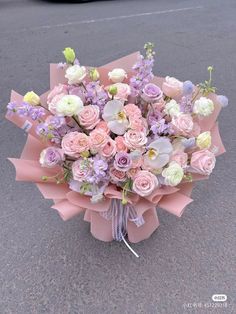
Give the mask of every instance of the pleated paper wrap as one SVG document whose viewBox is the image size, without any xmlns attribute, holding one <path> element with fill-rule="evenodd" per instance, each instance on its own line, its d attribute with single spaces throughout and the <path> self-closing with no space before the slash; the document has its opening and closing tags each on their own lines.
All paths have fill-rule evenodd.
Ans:
<svg viewBox="0 0 236 314">
<path fill-rule="evenodd" d="M 56 174 L 60 171 L 59 167 L 51 169 L 41 167 L 39 163 L 39 156 L 41 151 L 50 144 L 41 141 L 35 131 L 36 123 L 28 118 L 22 117 L 15 115 L 6 115 L 6 118 L 29 133 L 25 146 L 19 159 L 13 158 L 8 158 L 16 168 L 16 181 L 30 181 L 35 183 L 45 199 L 52 199 L 55 204 L 51 207 L 57 210 L 63 220 L 68 220 L 83 212 L 85 221 L 89 222 L 92 235 L 96 238 L 103 241 L 112 241 L 115 237 L 114 216 L 117 216 L 120 210 L 122 210 L 121 204 L 116 201 L 121 199 L 121 192 L 117 190 L 116 186 L 111 184 L 106 188 L 104 200 L 96 204 L 92 204 L 89 197 L 70 190 L 68 184 L 57 184 L 52 181 L 43 182 L 42 176 L 52 176 Z M 125 207 L 126 219 L 122 213 L 124 219 L 122 227 L 125 226 L 127 235 L 130 242 L 136 243 L 148 238 L 155 230 L 159 224 L 156 208 L 159 207 L 179 217 L 181 216 L 186 206 L 194 200 L 190 199 L 194 181 L 206 179 L 209 177 L 203 175 L 193 174 L 193 178 L 192 182 L 185 182 L 176 187 L 171 187 L 157 188 L 152 194 L 145 198 L 132 194 L 128 197 L 128 206 Z M 218 130 L 218 125 L 216 121 L 221 107 L 217 100 L 217 95 L 212 94 L 207 97 L 213 100 L 215 107 L 213 114 L 209 117 L 203 119 L 198 122 L 202 131 L 211 131 L 212 139 L 212 145 L 218 147 L 217 156 L 225 152 Z M 136 61 L 139 53 L 137 52 L 117 60 L 98 68 L 101 82 L 105 85 L 109 85 L 108 76 L 108 72 L 117 67 L 125 69 L 127 73 L 131 76 L 132 67 Z M 60 83 L 67 83 L 64 76 L 65 70 L 58 68 L 56 64 L 50 64 L 50 89 Z M 24 97 L 12 90 L 11 97 L 11 101 L 21 102 Z M 48 92 L 40 96 L 42 106 L 47 106 L 46 101 Z M 154 77 L 153 82 L 161 87 L 164 78 Z M 116 211 L 112 212 L 115 208 L 114 204 L 118 205 Z"/>
</svg>

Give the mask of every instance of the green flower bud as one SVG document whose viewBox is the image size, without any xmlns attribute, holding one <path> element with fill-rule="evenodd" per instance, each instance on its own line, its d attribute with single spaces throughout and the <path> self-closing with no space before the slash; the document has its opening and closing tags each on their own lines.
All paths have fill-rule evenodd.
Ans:
<svg viewBox="0 0 236 314">
<path fill-rule="evenodd" d="M 97 69 L 96 68 L 92 68 L 91 70 L 90 68 L 89 75 L 91 80 L 94 81 L 98 81 L 100 77 L 100 75 Z"/>
<path fill-rule="evenodd" d="M 111 85 L 108 90 L 108 91 L 111 96 L 115 96 L 117 94 L 117 90 L 118 91 L 116 86 L 112 85 Z"/>
<path fill-rule="evenodd" d="M 67 63 L 72 64 L 73 64 L 74 61 L 76 57 L 75 53 L 73 49 L 69 47 L 68 47 L 64 49 L 63 53 Z"/>
<path fill-rule="evenodd" d="M 210 72 L 213 71 L 213 66 L 208 66 L 208 69 L 206 69 Z"/>
</svg>

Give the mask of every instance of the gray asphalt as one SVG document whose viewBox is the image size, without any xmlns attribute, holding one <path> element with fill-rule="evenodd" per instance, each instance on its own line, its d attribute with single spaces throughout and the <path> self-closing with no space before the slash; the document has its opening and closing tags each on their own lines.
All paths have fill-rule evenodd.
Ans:
<svg viewBox="0 0 236 314">
<path fill-rule="evenodd" d="M 236 0 L 144 0 L 126 0 L 104 1 L 79 4 L 57 4 L 44 1 L 16 0 L 0 0 L 0 63 L 1 143 L 0 194 L 1 205 L 0 218 L 0 314 L 14 313 L 20 314 L 37 313 L 73 314 L 78 313 L 92 314 L 115 313 L 175 314 L 190 313 L 236 313 L 235 238 L 235 211 L 236 197 L 235 170 L 236 98 L 235 93 L 236 71 Z M 77 49 L 82 64 L 100 65 L 141 48 L 146 41 L 152 41 L 156 44 L 157 56 L 155 71 L 158 76 L 172 75 L 184 80 L 189 79 L 197 83 L 206 78 L 206 66 L 215 65 L 214 82 L 221 94 L 226 94 L 230 100 L 230 106 L 223 111 L 219 119 L 222 136 L 227 152 L 218 158 L 216 168 L 208 182 L 200 182 L 195 188 L 193 194 L 194 201 L 186 210 L 181 219 L 158 209 L 161 225 L 150 239 L 132 246 L 140 255 L 139 259 L 135 258 L 122 243 L 101 243 L 90 235 L 88 224 L 80 217 L 64 223 L 51 207 L 51 201 L 45 201 L 33 184 L 14 182 L 15 171 L 6 158 L 20 155 L 26 137 L 19 129 L 3 119 L 11 88 L 23 94 L 32 89 L 40 94 L 47 90 L 49 85 L 49 63 L 62 61 L 61 51 L 67 45 Z M 227 303 L 212 303 L 211 295 L 221 293 L 228 295 Z M 151 15 L 127 17 L 145 12 L 157 12 Z M 110 21 L 105 18 L 123 16 Z M 193 8 L 186 10 L 176 9 Z"/>
</svg>

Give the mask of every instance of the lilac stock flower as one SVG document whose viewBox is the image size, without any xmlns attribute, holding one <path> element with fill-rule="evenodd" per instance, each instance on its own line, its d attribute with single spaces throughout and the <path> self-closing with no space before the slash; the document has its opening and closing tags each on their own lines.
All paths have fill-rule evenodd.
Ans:
<svg viewBox="0 0 236 314">
<path fill-rule="evenodd" d="M 105 177 L 106 176 L 106 172 L 108 168 L 108 164 L 105 159 L 100 158 L 98 154 L 93 160 L 94 161 L 93 166 L 94 171 L 97 176 L 101 178 Z"/>
<path fill-rule="evenodd" d="M 156 123 L 151 126 L 151 131 L 152 129 L 153 134 L 157 135 L 164 134 L 168 133 L 169 128 L 169 124 L 167 123 L 166 123 L 165 119 L 160 119 L 160 120 L 156 122 Z"/>
<path fill-rule="evenodd" d="M 193 109 L 193 105 L 191 101 L 191 97 L 189 96 L 184 96 L 181 98 L 180 107 L 180 111 L 184 113 L 192 113 Z"/>
<path fill-rule="evenodd" d="M 35 121 L 36 120 L 40 120 L 45 114 L 45 109 L 44 109 L 41 107 L 35 107 L 31 106 L 28 111 L 28 115 L 31 119 Z"/>
<path fill-rule="evenodd" d="M 191 95 L 192 95 L 192 94 L 194 90 L 194 84 L 190 81 L 185 81 L 183 84 L 183 94 L 184 96 Z"/>
<path fill-rule="evenodd" d="M 114 167 L 119 171 L 123 171 L 125 172 L 129 170 L 131 168 L 132 164 L 132 160 L 129 154 L 124 152 L 118 152 L 115 157 L 114 163 Z"/>
<path fill-rule="evenodd" d="M 7 106 L 7 114 L 12 115 L 12 114 L 17 112 L 17 103 L 15 102 L 9 102 Z"/>
<path fill-rule="evenodd" d="M 86 99 L 89 103 L 93 105 L 97 105 L 100 109 L 100 111 L 101 113 L 105 105 L 109 98 L 107 93 L 100 85 L 99 81 L 95 81 L 97 82 L 89 82 L 86 86 Z"/>
<path fill-rule="evenodd" d="M 147 59 L 142 56 L 141 55 L 137 63 L 133 66 L 133 70 L 136 72 L 134 76 L 130 78 L 130 83 L 132 96 L 136 96 L 140 94 L 145 85 L 149 83 L 153 77 L 153 75 L 152 71 L 154 63 L 154 59 L 153 57 L 147 58 Z"/>
</svg>

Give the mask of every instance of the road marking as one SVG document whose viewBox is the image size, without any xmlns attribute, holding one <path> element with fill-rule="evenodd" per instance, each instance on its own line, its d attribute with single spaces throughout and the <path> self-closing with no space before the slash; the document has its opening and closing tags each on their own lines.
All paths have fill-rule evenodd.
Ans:
<svg viewBox="0 0 236 314">
<path fill-rule="evenodd" d="M 50 25 L 45 25 L 28 28 L 23 28 L 18 30 L 12 31 L 0 32 L 1 33 L 9 33 L 16 32 L 14 33 L 22 32 L 38 30 L 48 29 L 64 27 L 84 24 L 88 24 L 104 22 L 119 20 L 134 18 L 139 17 L 156 15 L 172 13 L 194 10 L 203 9 L 203 6 L 200 6 L 196 7 L 187 7 L 176 9 L 172 9 L 160 11 L 157 11 L 149 12 L 132 14 L 128 15 L 124 15 L 94 19 L 78 21 L 74 21 L 65 23 Z"/>
</svg>

